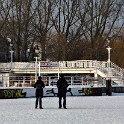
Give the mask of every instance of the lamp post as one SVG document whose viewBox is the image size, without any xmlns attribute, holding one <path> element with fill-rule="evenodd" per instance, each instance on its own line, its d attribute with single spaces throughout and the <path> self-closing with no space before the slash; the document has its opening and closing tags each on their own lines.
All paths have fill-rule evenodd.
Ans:
<svg viewBox="0 0 124 124">
<path fill-rule="evenodd" d="M 13 52 L 14 54 L 12 41 L 9 37 L 7 37 L 8 43 L 9 41 L 10 49 L 10 60 L 11 58 L 10 63 L 10 72 L 12 69 L 13 57 Z M 8 78 L 8 81 L 7 86 L 10 86 L 10 83 Z M 10 73 L 9 76 L 10 78 Z"/>
<path fill-rule="evenodd" d="M 29 63 L 30 59 L 30 48 L 28 48 L 26 52 L 26 61 L 28 61 Z"/>
<path fill-rule="evenodd" d="M 36 59 L 35 64 L 35 83 L 37 80 L 37 69 L 38 65 L 37 61 L 37 57 L 35 57 L 35 61 Z"/>
<path fill-rule="evenodd" d="M 13 55 L 14 51 L 12 49 L 13 45 L 11 40 L 12 39 L 8 38 L 7 39 L 10 44 L 10 55 L 11 61 L 10 59 L 11 65 L 11 69 L 12 69 L 13 57 Z"/>
<path fill-rule="evenodd" d="M 107 95 L 111 96 L 111 92 L 112 94 L 111 89 L 111 76 L 110 63 L 111 62 L 110 57 L 110 52 L 112 48 L 111 49 L 109 45 L 108 48 L 106 48 L 108 51 L 108 63 L 107 61 L 108 65 L 107 77 L 108 79 L 106 81 L 106 95 Z"/>
<path fill-rule="evenodd" d="M 39 56 L 38 58 L 39 50 L 38 45 L 36 45 L 35 48 L 35 55 L 36 53 L 35 61 L 36 59 L 35 64 L 35 83 L 37 79 L 37 73 L 38 75 L 39 76 L 40 76 L 40 60 L 39 62 L 37 61 L 41 59 L 40 58 Z M 38 73 L 39 73 L 39 74 L 38 74 Z"/>
<path fill-rule="evenodd" d="M 108 51 L 108 63 L 110 63 L 110 51 L 112 48 L 111 49 L 109 45 L 108 48 L 106 48 Z"/>
<path fill-rule="evenodd" d="M 108 50 L 108 62 L 107 60 L 108 66 L 108 75 L 109 77 L 110 65 L 110 61 L 111 63 L 110 56 L 110 52 L 112 48 L 111 49 L 109 45 L 106 49 Z"/>
<path fill-rule="evenodd" d="M 11 64 L 13 61 L 13 54 L 14 52 L 11 48 L 10 52 L 11 56 Z"/>
</svg>

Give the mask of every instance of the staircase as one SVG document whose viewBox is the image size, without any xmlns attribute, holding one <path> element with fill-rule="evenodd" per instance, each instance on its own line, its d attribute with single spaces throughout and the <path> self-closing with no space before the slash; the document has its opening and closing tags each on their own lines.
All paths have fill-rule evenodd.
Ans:
<svg viewBox="0 0 124 124">
<path fill-rule="evenodd" d="M 112 62 L 109 63 L 105 61 L 88 60 L 77 60 L 75 61 L 65 61 L 61 62 L 60 60 L 59 65 L 60 69 L 67 68 L 67 69 L 71 68 L 75 68 L 75 70 L 78 70 L 80 68 L 84 71 L 86 71 L 82 69 L 89 69 L 90 71 L 93 70 L 95 71 L 96 69 L 96 73 L 100 76 L 104 78 L 111 78 L 111 79 L 113 82 L 113 84 L 120 85 L 124 85 L 124 70 L 122 69 L 118 66 Z"/>
<path fill-rule="evenodd" d="M 111 79 L 113 82 L 113 84 L 118 85 L 124 85 L 124 70 L 122 69 L 118 66 L 112 62 L 109 63 L 105 61 L 88 60 L 87 60 L 78 60 L 74 61 L 65 61 L 61 62 L 60 60 L 59 65 L 60 69 L 67 68 L 67 69 L 74 68 L 75 68 L 75 70 L 81 69 L 85 72 L 86 71 L 82 69 L 89 69 L 90 71 L 93 70 L 95 71 L 96 69 L 96 73 L 103 78 L 111 78 Z"/>
<path fill-rule="evenodd" d="M 112 78 L 111 79 L 114 83 L 115 84 L 120 85 L 124 85 L 124 74 L 122 73 L 124 73 L 123 69 L 122 69 L 118 66 L 112 62 L 109 63 L 104 61 L 103 62 L 99 61 L 97 62 L 97 66 L 96 66 L 98 70 L 97 69 L 98 74 L 102 77 L 108 78 Z"/>
</svg>

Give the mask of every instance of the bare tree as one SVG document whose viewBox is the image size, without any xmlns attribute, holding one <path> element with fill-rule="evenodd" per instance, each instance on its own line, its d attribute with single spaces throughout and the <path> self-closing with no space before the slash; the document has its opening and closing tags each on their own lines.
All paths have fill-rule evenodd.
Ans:
<svg viewBox="0 0 124 124">
<path fill-rule="evenodd" d="M 27 55 L 26 57 L 27 53 L 28 46 L 30 39 L 31 24 L 32 12 L 32 5 L 33 7 L 32 2 L 34 0 L 30 0 L 24 1 L 26 0 L 21 0 L 15 1 L 17 0 L 12 0 L 11 3 L 11 10 L 10 8 L 7 24 L 6 22 L 9 32 L 9 37 L 12 39 L 13 43 L 15 49 L 14 50 L 16 61 L 27 61 Z"/>
<path fill-rule="evenodd" d="M 57 60 L 66 60 L 66 56 L 67 52 L 66 52 L 68 48 L 67 47 L 68 43 L 71 43 L 71 41 L 73 38 L 71 34 L 72 30 L 73 29 L 74 34 L 74 28 L 71 27 L 74 27 L 74 25 L 78 24 L 78 20 L 80 19 L 76 18 L 76 15 L 78 11 L 78 6 L 79 2 L 78 0 L 74 1 L 76 0 L 57 0 L 59 1 L 55 1 L 55 5 L 54 14 L 52 17 L 52 21 L 55 29 L 58 35 L 57 46 L 58 50 L 57 51 L 58 56 Z"/>
<path fill-rule="evenodd" d="M 83 10 L 81 9 L 80 8 L 79 17 L 81 20 L 81 25 L 82 29 L 86 29 L 84 30 L 86 31 L 82 30 L 82 32 L 81 32 L 86 39 L 91 42 L 90 49 L 91 55 L 91 59 L 98 59 L 99 57 L 97 51 L 98 53 L 98 49 L 102 48 L 102 47 L 106 47 L 106 39 L 112 35 L 112 32 L 114 28 L 119 22 L 120 15 L 122 10 L 123 10 L 123 6 L 124 4 L 122 0 L 85 0 L 87 1 L 81 0 L 80 3 L 81 1 L 80 7 L 85 6 L 85 11 L 81 11 Z M 100 43 L 100 41 L 99 40 L 103 38 L 104 38 L 103 41 L 105 41 Z M 86 9 L 88 11 L 86 14 Z M 101 47 L 99 48 L 99 44 Z"/>
<path fill-rule="evenodd" d="M 35 51 L 35 46 L 38 46 L 40 56 L 42 61 L 48 59 L 48 54 L 51 55 L 53 60 L 63 60 L 84 59 L 88 59 L 107 60 L 107 51 L 106 49 L 107 45 L 106 40 L 111 37 L 111 41 L 114 41 L 114 38 L 118 36 L 123 28 L 124 23 L 123 22 L 123 9 L 124 5 L 123 0 L 10 0 L 0 0 L 0 33 L 6 37 L 8 36 L 12 39 L 14 47 L 14 52 L 16 61 L 23 61 L 34 60 L 34 56 L 36 56 Z M 118 31 L 114 30 L 118 27 Z"/>
<path fill-rule="evenodd" d="M 48 34 L 51 30 L 52 24 L 50 20 L 52 15 L 52 13 L 53 1 L 51 0 L 37 0 L 37 5 L 35 7 L 35 13 L 32 23 L 33 21 L 32 25 L 33 24 L 35 34 L 37 37 L 37 41 L 36 41 L 40 48 L 41 59 L 44 60 L 46 60 L 46 52 L 48 51 L 46 51 L 48 36 Z"/>
<path fill-rule="evenodd" d="M 2 34 L 5 35 L 5 32 L 2 32 L 2 28 L 3 30 L 5 23 L 6 25 L 7 17 L 8 17 L 11 6 L 11 2 L 8 0 L 0 0 L 0 34 L 4 33 Z M 4 31 L 5 31 L 5 30 L 4 29 Z"/>
</svg>

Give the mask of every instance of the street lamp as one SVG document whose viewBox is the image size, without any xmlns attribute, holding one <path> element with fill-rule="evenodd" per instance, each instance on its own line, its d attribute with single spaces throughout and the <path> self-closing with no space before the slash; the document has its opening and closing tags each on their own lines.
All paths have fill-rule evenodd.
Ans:
<svg viewBox="0 0 124 124">
<path fill-rule="evenodd" d="M 37 57 L 35 57 L 35 83 L 37 80 L 37 69 L 38 65 L 37 61 Z"/>
<path fill-rule="evenodd" d="M 10 60 L 11 64 L 11 69 L 12 67 L 13 59 L 13 55 L 14 51 L 12 49 L 13 45 L 11 39 L 7 37 L 7 39 L 10 44 L 10 49 L 11 61 Z"/>
<path fill-rule="evenodd" d="M 38 56 L 39 51 L 38 44 L 35 48 L 35 55 L 36 53 L 35 62 L 35 83 L 37 79 L 38 70 L 39 68 L 39 77 L 40 75 L 40 62 L 38 62 L 39 57 Z"/>
<path fill-rule="evenodd" d="M 11 48 L 10 52 L 11 56 L 11 64 L 13 61 L 13 54 L 14 52 Z"/>
<path fill-rule="evenodd" d="M 26 52 L 26 60 L 29 61 L 30 61 L 30 49 L 28 48 Z"/>
<path fill-rule="evenodd" d="M 106 49 L 108 50 L 108 63 L 110 63 L 110 51 L 112 48 L 111 49 L 109 45 Z"/>
<path fill-rule="evenodd" d="M 108 78 L 110 75 L 109 76 L 110 69 L 110 61 L 111 63 L 110 56 L 110 52 L 112 48 L 109 46 L 106 48 L 108 51 L 108 62 L 107 60 L 108 66 Z M 109 40 L 109 42 L 110 42 L 110 41 Z"/>
</svg>

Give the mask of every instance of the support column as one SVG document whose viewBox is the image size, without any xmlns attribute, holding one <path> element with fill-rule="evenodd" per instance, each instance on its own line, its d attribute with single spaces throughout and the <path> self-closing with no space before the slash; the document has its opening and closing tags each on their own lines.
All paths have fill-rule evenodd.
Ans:
<svg viewBox="0 0 124 124">
<path fill-rule="evenodd" d="M 94 72 L 94 79 L 95 79 L 94 83 L 97 83 L 98 87 L 99 85 L 99 81 L 95 80 L 98 78 L 97 70 L 95 74 Z"/>
<path fill-rule="evenodd" d="M 94 78 L 97 78 L 98 76 L 97 72 L 95 73 L 94 74 Z"/>
<path fill-rule="evenodd" d="M 39 72 L 39 76 L 41 76 L 40 73 L 40 61 L 38 64 Z"/>
<path fill-rule="evenodd" d="M 74 77 L 71 76 L 71 85 L 73 85 Z"/>
<path fill-rule="evenodd" d="M 49 77 L 49 87 L 51 84 L 51 77 Z"/>
</svg>

